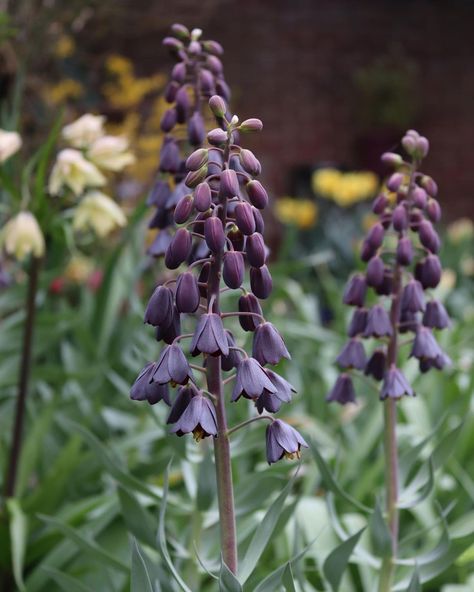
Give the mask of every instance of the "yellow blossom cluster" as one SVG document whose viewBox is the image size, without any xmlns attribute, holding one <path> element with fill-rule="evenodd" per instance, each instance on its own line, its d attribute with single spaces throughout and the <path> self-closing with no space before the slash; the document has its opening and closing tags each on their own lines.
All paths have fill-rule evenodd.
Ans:
<svg viewBox="0 0 474 592">
<path fill-rule="evenodd" d="M 316 224 L 318 217 L 318 209 L 314 201 L 307 199 L 296 199 L 289 197 L 283 197 L 276 200 L 275 209 L 276 214 L 281 222 L 294 225 L 303 230 L 311 228 Z"/>
<path fill-rule="evenodd" d="M 312 174 L 312 188 L 315 194 L 333 201 L 341 207 L 348 207 L 354 204 L 371 198 L 376 192 L 379 186 L 379 179 L 373 172 L 367 171 L 342 172 L 334 168 L 320 168 Z"/>
</svg>

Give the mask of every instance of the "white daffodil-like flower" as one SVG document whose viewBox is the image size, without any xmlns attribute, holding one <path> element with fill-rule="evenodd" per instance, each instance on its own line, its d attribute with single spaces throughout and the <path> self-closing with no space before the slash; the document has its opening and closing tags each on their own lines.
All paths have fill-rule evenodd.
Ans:
<svg viewBox="0 0 474 592">
<path fill-rule="evenodd" d="M 45 248 L 45 243 L 43 234 L 35 217 L 29 212 L 25 211 L 19 213 L 7 222 L 2 231 L 0 241 L 8 254 L 19 260 L 23 260 L 27 255 L 32 254 L 36 257 L 40 257 L 44 254 Z"/>
<path fill-rule="evenodd" d="M 20 149 L 22 142 L 20 135 L 17 132 L 7 131 L 0 129 L 0 163 L 4 162 Z"/>
<path fill-rule="evenodd" d="M 73 227 L 75 231 L 80 231 L 93 230 L 98 236 L 103 238 L 112 232 L 115 228 L 125 226 L 127 221 L 124 213 L 120 207 L 109 197 L 100 191 L 95 190 L 87 193 L 75 210 L 73 222 Z"/>
<path fill-rule="evenodd" d="M 87 148 L 96 140 L 105 134 L 104 128 L 105 118 L 104 116 L 97 116 L 90 114 L 85 114 L 75 121 L 63 128 L 62 133 L 63 138 L 72 146 L 76 148 Z"/>
<path fill-rule="evenodd" d="M 119 171 L 128 165 L 135 162 L 135 156 L 128 150 L 129 144 L 126 138 L 107 135 L 95 140 L 88 150 L 87 155 L 90 160 L 99 167 L 105 169 L 113 171 Z"/>
<path fill-rule="evenodd" d="M 105 178 L 95 165 L 87 160 L 80 151 L 73 149 L 63 149 L 58 155 L 49 180 L 49 192 L 53 195 L 58 195 L 64 186 L 69 187 L 77 197 L 83 193 L 86 188 L 102 186 L 107 182 Z"/>
</svg>

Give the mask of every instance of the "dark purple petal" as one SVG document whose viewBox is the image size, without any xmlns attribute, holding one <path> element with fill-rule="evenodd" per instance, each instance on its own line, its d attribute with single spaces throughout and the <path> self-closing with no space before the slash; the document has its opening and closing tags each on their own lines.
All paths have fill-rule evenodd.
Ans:
<svg viewBox="0 0 474 592">
<path fill-rule="evenodd" d="M 366 365 L 366 357 L 364 347 L 362 343 L 358 339 L 352 338 L 346 343 L 336 359 L 337 363 L 343 368 L 354 368 L 362 371 Z"/>
<path fill-rule="evenodd" d="M 337 402 L 342 405 L 349 403 L 355 403 L 356 401 L 355 392 L 353 384 L 352 379 L 348 374 L 344 373 L 337 378 L 336 383 L 328 394 L 326 398 L 326 402 Z"/>
</svg>

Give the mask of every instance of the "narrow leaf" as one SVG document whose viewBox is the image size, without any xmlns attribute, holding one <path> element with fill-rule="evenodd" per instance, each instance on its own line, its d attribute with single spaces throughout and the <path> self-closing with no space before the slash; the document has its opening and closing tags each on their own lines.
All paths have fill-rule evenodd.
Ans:
<svg viewBox="0 0 474 592">
<path fill-rule="evenodd" d="M 391 535 L 386 522 L 383 517 L 379 502 L 376 500 L 375 508 L 370 518 L 369 524 L 369 528 L 374 554 L 380 557 L 385 557 L 391 554 L 392 542 Z"/>
<path fill-rule="evenodd" d="M 291 565 L 292 564 L 288 563 L 285 568 L 282 575 L 282 582 L 285 588 L 285 592 L 296 592 L 296 589 Z"/>
<path fill-rule="evenodd" d="M 219 592 L 242 592 L 242 587 L 239 581 L 236 577 L 228 567 L 222 559 L 221 564 L 221 568 L 219 578 Z"/>
<path fill-rule="evenodd" d="M 353 551 L 357 544 L 365 528 L 365 527 L 347 539 L 330 553 L 323 564 L 323 572 L 325 577 L 331 585 L 333 592 L 338 592 L 343 575 Z"/>
<path fill-rule="evenodd" d="M 207 449 L 203 459 L 198 468 L 198 478 L 196 504 L 199 511 L 203 512 L 209 509 L 214 499 L 216 490 L 215 470 L 211 455 L 208 449 Z"/>
<path fill-rule="evenodd" d="M 133 541 L 132 563 L 131 576 L 131 592 L 154 592 L 154 591 L 151 579 L 147 569 L 142 550 L 135 539 Z"/>
<path fill-rule="evenodd" d="M 7 506 L 10 516 L 9 529 L 10 527 L 11 549 L 13 572 L 15 582 L 20 592 L 24 592 L 25 588 L 23 577 L 23 571 L 26 545 L 27 543 L 27 519 L 20 506 L 18 500 L 12 498 L 7 501 Z"/>
<path fill-rule="evenodd" d="M 57 583 L 61 590 L 66 590 L 69 592 L 94 592 L 92 589 L 86 586 L 80 581 L 58 570 L 48 567 L 43 567 L 43 571 L 44 571 Z"/>
<path fill-rule="evenodd" d="M 408 587 L 407 592 L 421 592 L 421 586 L 420 582 L 419 577 L 418 567 L 416 566 L 414 571 L 410 582 Z"/>
<path fill-rule="evenodd" d="M 156 538 L 152 526 L 154 520 L 138 501 L 134 495 L 121 486 L 118 489 L 118 494 L 124 520 L 128 529 L 131 534 L 150 547 L 154 547 Z"/>
</svg>

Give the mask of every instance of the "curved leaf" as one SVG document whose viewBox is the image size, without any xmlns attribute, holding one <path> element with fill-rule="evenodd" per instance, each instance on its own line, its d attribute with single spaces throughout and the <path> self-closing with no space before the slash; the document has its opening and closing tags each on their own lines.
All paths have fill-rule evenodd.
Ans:
<svg viewBox="0 0 474 592">
<path fill-rule="evenodd" d="M 338 592 L 343 575 L 353 551 L 366 527 L 364 527 L 344 541 L 329 554 L 323 565 L 323 572 L 325 577 L 331 586 L 333 592 Z"/>
</svg>

